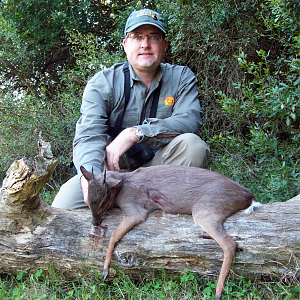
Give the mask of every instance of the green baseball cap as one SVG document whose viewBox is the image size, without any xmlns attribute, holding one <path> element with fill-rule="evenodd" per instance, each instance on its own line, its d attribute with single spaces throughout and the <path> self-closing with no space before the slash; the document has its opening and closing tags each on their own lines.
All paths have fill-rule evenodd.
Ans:
<svg viewBox="0 0 300 300">
<path fill-rule="evenodd" d="M 125 34 L 137 28 L 138 27 L 146 24 L 155 26 L 165 33 L 166 33 L 165 28 L 163 21 L 163 19 L 159 13 L 155 11 L 148 9 L 144 9 L 136 11 L 135 11 L 131 13 L 127 20 L 125 28 Z"/>
</svg>

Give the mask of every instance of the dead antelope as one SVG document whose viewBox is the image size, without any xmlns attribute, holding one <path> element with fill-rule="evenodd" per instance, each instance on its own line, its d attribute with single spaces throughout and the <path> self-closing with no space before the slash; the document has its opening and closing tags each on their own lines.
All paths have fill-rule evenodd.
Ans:
<svg viewBox="0 0 300 300">
<path fill-rule="evenodd" d="M 192 214 L 194 221 L 204 229 L 210 236 L 216 240 L 223 249 L 224 257 L 216 289 L 216 299 L 221 299 L 225 281 L 230 269 L 236 248 L 236 244 L 223 228 L 223 222 L 234 213 L 247 208 L 253 203 L 257 203 L 253 195 L 249 190 L 221 174 L 204 169 L 190 167 L 161 165 L 152 167 L 140 168 L 130 173 L 120 173 L 108 171 L 103 174 L 95 176 L 81 165 L 81 172 L 88 181 L 88 198 L 92 214 L 92 222 L 94 226 L 100 226 L 103 214 L 115 205 L 121 208 L 124 218 L 114 232 L 111 237 L 104 265 L 104 278 L 107 277 L 114 246 L 128 231 L 146 219 L 147 215 L 154 210 L 161 210 L 169 214 Z"/>
</svg>

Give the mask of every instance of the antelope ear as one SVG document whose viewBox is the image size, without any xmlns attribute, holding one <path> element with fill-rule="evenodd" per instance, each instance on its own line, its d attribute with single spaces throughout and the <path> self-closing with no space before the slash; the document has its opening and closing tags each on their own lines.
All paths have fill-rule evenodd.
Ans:
<svg viewBox="0 0 300 300">
<path fill-rule="evenodd" d="M 108 178 L 110 179 L 106 180 L 106 186 L 107 184 L 108 188 L 113 189 L 118 188 L 120 187 L 123 180 L 123 179 Z"/>
<path fill-rule="evenodd" d="M 89 181 L 93 179 L 93 173 L 88 171 L 82 166 L 80 166 L 80 169 L 82 173 L 86 180 L 87 179 Z"/>
<path fill-rule="evenodd" d="M 111 193 L 111 197 L 112 199 L 116 198 L 119 193 L 120 192 L 122 187 L 123 179 L 119 179 L 109 178 L 109 179 L 106 183 L 106 185 L 110 191 Z"/>
<path fill-rule="evenodd" d="M 106 182 L 106 166 L 104 169 L 103 180 L 103 182 L 101 183 L 105 184 Z"/>
</svg>

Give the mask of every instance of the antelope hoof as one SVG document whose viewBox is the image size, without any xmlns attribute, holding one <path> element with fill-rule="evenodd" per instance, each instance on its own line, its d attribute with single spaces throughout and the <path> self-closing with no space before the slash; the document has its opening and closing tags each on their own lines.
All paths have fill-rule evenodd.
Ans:
<svg viewBox="0 0 300 300">
<path fill-rule="evenodd" d="M 216 295 L 215 300 L 221 300 L 222 296 L 222 294 L 220 295 Z"/>
<path fill-rule="evenodd" d="M 104 281 L 107 277 L 109 272 L 108 269 L 103 269 L 103 271 Z"/>
</svg>

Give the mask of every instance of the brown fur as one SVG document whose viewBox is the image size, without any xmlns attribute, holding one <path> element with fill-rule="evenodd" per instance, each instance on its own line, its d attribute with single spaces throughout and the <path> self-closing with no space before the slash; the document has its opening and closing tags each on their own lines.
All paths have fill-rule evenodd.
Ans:
<svg viewBox="0 0 300 300">
<path fill-rule="evenodd" d="M 146 168 L 140 168 L 130 173 L 120 173 L 108 171 L 104 180 L 104 173 L 95 177 L 81 166 L 82 173 L 89 180 L 88 197 L 93 217 L 92 223 L 96 226 L 100 225 L 103 214 L 109 209 L 115 205 L 120 207 L 124 216 L 123 220 L 113 234 L 111 238 L 104 266 L 105 278 L 107 274 L 114 246 L 127 232 L 146 218 L 149 213 L 155 210 L 161 210 L 169 214 L 192 214 L 195 222 L 199 225 L 219 243 L 224 252 L 224 259 L 218 282 L 216 293 L 216 299 L 221 299 L 225 280 L 228 274 L 235 252 L 236 244 L 224 230 L 223 223 L 228 217 L 240 210 L 248 208 L 255 199 L 249 190 L 230 179 L 218 173 L 203 169 L 183 166 L 155 166 Z"/>
</svg>

